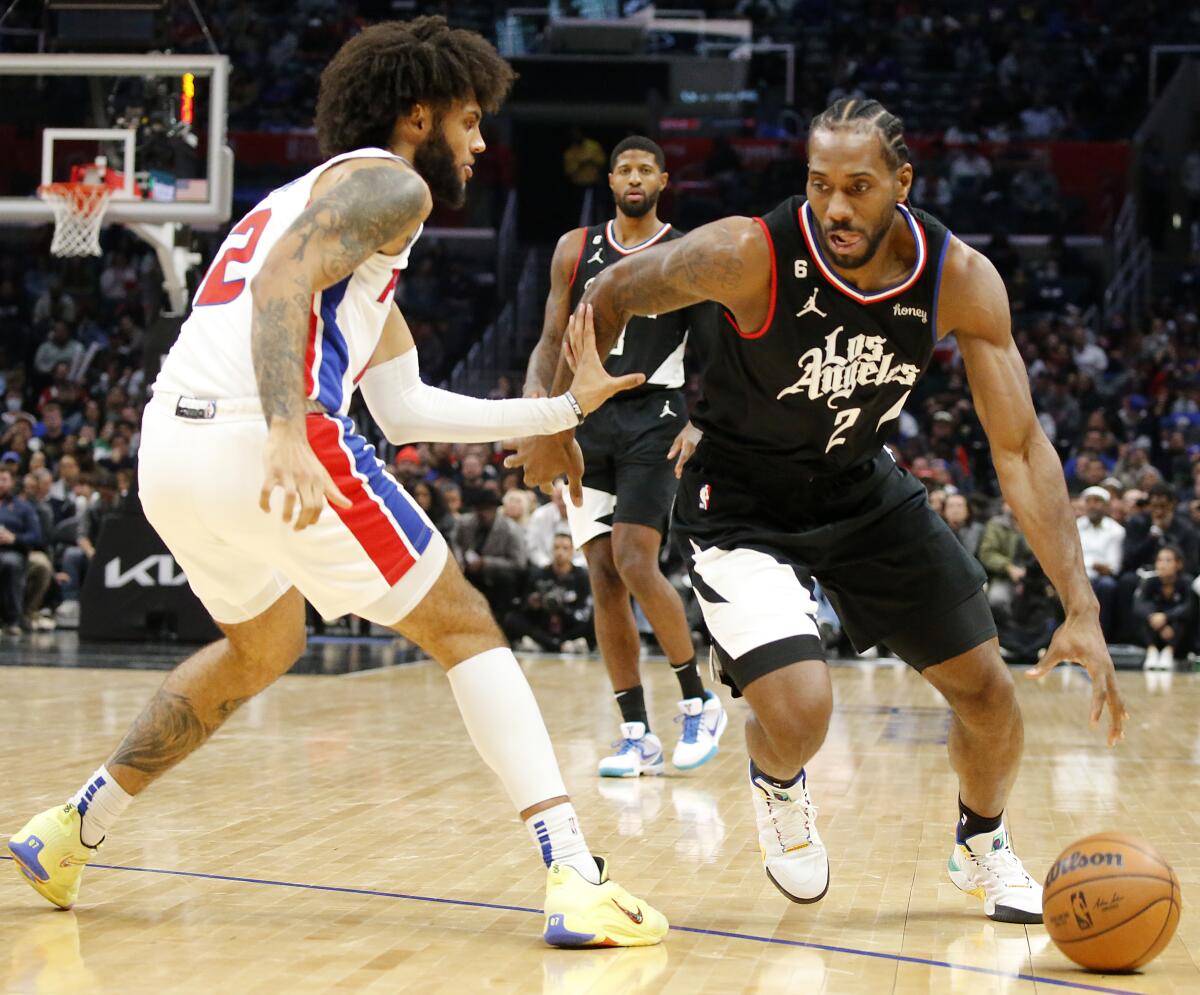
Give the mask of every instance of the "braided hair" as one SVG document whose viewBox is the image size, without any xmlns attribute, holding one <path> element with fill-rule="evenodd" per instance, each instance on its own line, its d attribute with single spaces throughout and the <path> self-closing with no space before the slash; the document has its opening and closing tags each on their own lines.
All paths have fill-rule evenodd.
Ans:
<svg viewBox="0 0 1200 995">
<path fill-rule="evenodd" d="M 822 129 L 833 131 L 844 130 L 865 131 L 874 130 L 879 132 L 884 158 L 890 169 L 895 170 L 910 160 L 910 153 L 904 137 L 902 119 L 891 113 L 881 104 L 874 99 L 844 98 L 838 100 L 811 120 L 809 133 Z"/>
</svg>

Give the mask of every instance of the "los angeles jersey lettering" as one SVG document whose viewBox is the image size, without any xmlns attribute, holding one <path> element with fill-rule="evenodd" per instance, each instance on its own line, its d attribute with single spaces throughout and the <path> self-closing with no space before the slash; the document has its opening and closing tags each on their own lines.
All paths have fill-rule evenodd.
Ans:
<svg viewBox="0 0 1200 995">
<path fill-rule="evenodd" d="M 890 435 L 915 382 L 927 366 L 934 347 L 938 284 L 950 233 L 938 220 L 920 210 L 897 206 L 916 243 L 916 260 L 908 275 L 894 286 L 865 294 L 839 277 L 826 260 L 806 200 L 794 196 L 758 220 L 772 246 L 772 303 L 764 328 L 739 329 L 731 316 L 716 339 L 694 418 L 709 444 L 741 454 L 781 459 L 820 473 L 856 465 L 876 453 Z"/>
<path fill-rule="evenodd" d="M 336 156 L 291 183 L 273 191 L 229 231 L 196 294 L 191 311 L 154 384 L 155 390 L 206 399 L 255 398 L 258 392 L 251 351 L 252 295 L 249 286 L 276 242 L 308 206 L 313 186 L 325 169 L 348 158 L 397 158 L 386 150 L 367 148 Z M 305 362 L 305 387 L 308 397 L 321 403 L 331 413 L 347 414 L 357 381 L 375 351 L 390 307 L 398 273 L 405 267 L 419 231 L 399 255 L 373 254 L 344 279 L 314 295 L 310 310 Z"/>
<path fill-rule="evenodd" d="M 689 332 L 693 319 L 693 308 L 652 317 L 636 316 L 629 321 L 605 361 L 606 370 L 614 376 L 640 372 L 646 375 L 646 382 L 638 388 L 618 394 L 614 400 L 643 395 L 649 391 L 681 388 L 685 382 L 684 358 Z M 657 233 L 645 241 L 632 247 L 621 246 L 616 239 L 613 221 L 586 228 L 584 240 L 571 283 L 571 309 L 578 304 L 585 290 L 602 270 L 628 256 L 660 243 L 682 237 L 670 224 L 664 224 Z"/>
</svg>

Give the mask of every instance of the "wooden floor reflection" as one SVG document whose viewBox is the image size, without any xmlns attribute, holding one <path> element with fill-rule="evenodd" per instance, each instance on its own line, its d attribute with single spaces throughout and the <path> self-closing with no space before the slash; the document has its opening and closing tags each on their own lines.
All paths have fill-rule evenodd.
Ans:
<svg viewBox="0 0 1200 995">
<path fill-rule="evenodd" d="M 832 863 L 832 887 L 823 903 L 805 908 L 784 902 L 761 872 L 747 791 L 738 702 L 719 758 L 693 774 L 630 782 L 599 780 L 592 773 L 617 729 L 602 667 L 596 660 L 537 658 L 526 662 L 592 847 L 611 856 L 615 877 L 665 910 L 675 928 L 663 947 L 625 951 L 567 952 L 546 949 L 538 936 L 543 871 L 498 784 L 475 758 L 440 670 L 426 663 L 335 677 L 289 676 L 239 712 L 213 742 L 135 802 L 86 876 L 79 906 L 69 914 L 53 910 L 19 881 L 9 862 L 0 863 L 0 993 L 526 992 L 565 995 L 620 993 L 978 993 L 1091 992 L 1190 993 L 1200 992 L 1200 928 L 1189 904 L 1200 897 L 1200 675 L 1120 674 L 1133 719 L 1126 742 L 1112 752 L 1086 724 L 1088 686 L 1078 671 L 1020 688 L 1028 746 L 1010 817 L 1018 851 L 1038 876 L 1066 843 L 1093 832 L 1117 829 L 1149 838 L 1174 865 L 1183 883 L 1185 910 L 1177 938 L 1142 974 L 1103 977 L 1075 971 L 1039 928 L 992 924 L 945 877 L 956 794 L 945 756 L 947 713 L 936 693 L 903 667 L 886 662 L 835 667 L 837 709 L 826 746 L 808 771 Z M 0 667 L 0 837 L 18 828 L 31 813 L 63 799 L 103 758 L 162 676 L 144 671 Z M 645 674 L 656 730 L 671 743 L 675 684 L 666 666 L 656 663 Z"/>
</svg>

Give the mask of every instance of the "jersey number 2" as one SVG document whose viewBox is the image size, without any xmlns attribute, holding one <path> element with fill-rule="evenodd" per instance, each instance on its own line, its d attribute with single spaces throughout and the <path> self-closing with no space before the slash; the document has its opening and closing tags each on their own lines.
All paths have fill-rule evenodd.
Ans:
<svg viewBox="0 0 1200 995">
<path fill-rule="evenodd" d="M 836 412 L 834 429 L 827 444 L 825 452 L 829 452 L 838 445 L 846 443 L 846 439 L 842 437 L 856 422 L 861 412 L 861 408 L 847 408 Z"/>
<path fill-rule="evenodd" d="M 203 306 L 227 304 L 236 299 L 244 291 L 246 280 L 242 278 L 226 280 L 226 270 L 230 263 L 245 264 L 251 260 L 271 215 L 271 209 L 263 209 L 247 216 L 231 231 L 230 235 L 247 235 L 246 241 L 240 246 L 227 249 L 212 266 L 195 298 L 194 306 Z"/>
</svg>

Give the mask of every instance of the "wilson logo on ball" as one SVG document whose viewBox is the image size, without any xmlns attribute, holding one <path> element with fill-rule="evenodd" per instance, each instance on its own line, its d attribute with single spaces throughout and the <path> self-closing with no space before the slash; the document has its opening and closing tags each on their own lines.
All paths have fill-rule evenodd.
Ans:
<svg viewBox="0 0 1200 995">
<path fill-rule="evenodd" d="M 1090 866 L 1109 866 L 1122 867 L 1124 862 L 1123 854 L 1114 852 L 1096 852 L 1089 855 L 1075 850 L 1068 856 L 1060 858 L 1048 871 L 1045 884 L 1048 888 L 1059 876 Z"/>
</svg>

